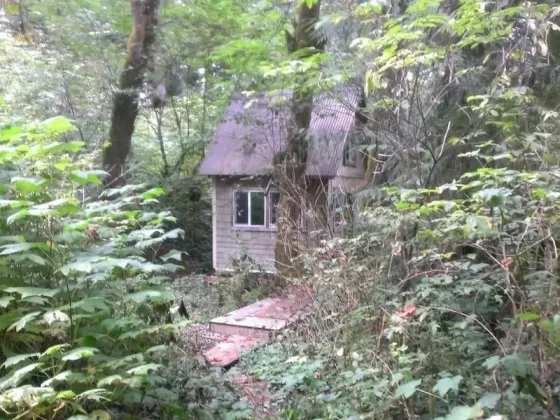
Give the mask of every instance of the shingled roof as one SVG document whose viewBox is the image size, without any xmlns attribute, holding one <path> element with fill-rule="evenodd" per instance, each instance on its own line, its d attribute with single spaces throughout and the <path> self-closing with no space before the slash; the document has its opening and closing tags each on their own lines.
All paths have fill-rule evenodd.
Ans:
<svg viewBox="0 0 560 420">
<path fill-rule="evenodd" d="M 240 94 L 233 95 L 230 105 L 224 116 L 210 145 L 200 169 L 200 174 L 216 176 L 251 176 L 271 174 L 273 157 L 286 147 L 287 131 L 290 115 L 290 104 L 291 92 L 281 92 L 273 95 L 260 93 L 248 96 Z M 361 101 L 361 90 L 356 88 L 346 88 L 322 93 L 315 98 L 309 132 L 310 138 L 307 172 L 307 176 L 335 177 L 342 160 L 345 139 L 349 131 L 355 127 L 357 108 Z"/>
</svg>

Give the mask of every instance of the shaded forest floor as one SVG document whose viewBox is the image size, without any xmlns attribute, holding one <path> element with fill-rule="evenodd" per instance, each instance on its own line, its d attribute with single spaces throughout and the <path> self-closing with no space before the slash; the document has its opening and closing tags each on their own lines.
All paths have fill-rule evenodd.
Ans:
<svg viewBox="0 0 560 420">
<path fill-rule="evenodd" d="M 210 347 L 224 336 L 220 334 L 210 333 L 208 329 L 208 322 L 214 318 L 266 297 L 282 295 L 286 290 L 264 282 L 249 291 L 244 288 L 244 283 L 237 276 L 227 277 L 220 277 L 197 274 L 176 278 L 173 284 L 177 297 L 177 305 L 182 300 L 193 324 L 183 330 L 178 343 L 185 358 L 185 361 L 195 359 L 199 367 L 198 372 L 203 374 L 207 370 L 207 375 L 218 383 L 222 383 L 238 402 L 237 406 L 240 412 L 244 412 L 251 418 L 258 419 L 275 418 L 274 399 L 270 392 L 266 381 L 258 380 L 255 376 L 247 373 L 245 365 L 240 362 L 228 370 L 214 369 L 207 367 L 205 362 L 201 355 L 202 350 Z"/>
</svg>

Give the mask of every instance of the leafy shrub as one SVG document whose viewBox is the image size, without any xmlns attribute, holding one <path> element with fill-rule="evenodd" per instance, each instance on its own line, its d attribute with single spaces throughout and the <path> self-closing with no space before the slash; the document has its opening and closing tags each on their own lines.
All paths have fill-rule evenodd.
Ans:
<svg viewBox="0 0 560 420">
<path fill-rule="evenodd" d="M 158 250 L 159 255 L 167 253 L 170 249 L 179 248 L 185 251 L 183 259 L 186 268 L 191 271 L 208 272 L 212 270 L 212 222 L 210 188 L 207 179 L 195 178 L 172 177 L 160 180 L 166 193 L 154 207 L 155 211 L 168 211 L 175 218 L 174 225 L 188 234 L 180 238 L 166 241 Z"/>
<path fill-rule="evenodd" d="M 162 257 L 159 262 L 145 260 L 145 249 L 156 247 L 167 239 L 179 238 L 184 234 L 179 228 L 166 232 L 163 225 L 174 220 L 168 212 L 145 212 L 164 192 L 159 187 L 147 190 L 142 186 L 130 186 L 104 191 L 101 201 L 87 202 L 81 193 L 86 185 L 101 185 L 100 172 L 85 169 L 80 160 L 83 143 L 61 140 L 73 127 L 66 119 L 56 118 L 38 124 L 16 124 L 0 120 L 0 165 L 2 169 L 0 208 L 0 224 L 3 234 L 0 238 L 0 332 L 2 347 L 1 409 L 10 416 L 21 418 L 38 418 L 48 414 L 48 418 L 86 418 L 89 412 L 105 419 L 107 409 L 117 410 L 119 402 L 126 402 L 126 411 L 133 414 L 149 409 L 163 418 L 167 409 L 178 400 L 160 373 L 167 360 L 167 343 L 172 337 L 176 326 L 168 323 L 168 306 L 175 296 L 166 286 L 166 273 L 179 268 L 170 261 L 181 258 L 178 250 Z"/>
</svg>

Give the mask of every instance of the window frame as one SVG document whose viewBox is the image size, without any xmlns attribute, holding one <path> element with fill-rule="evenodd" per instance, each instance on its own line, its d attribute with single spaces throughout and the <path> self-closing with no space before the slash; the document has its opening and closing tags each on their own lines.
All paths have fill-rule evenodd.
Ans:
<svg viewBox="0 0 560 420">
<path fill-rule="evenodd" d="M 241 228 L 262 229 L 268 227 L 267 220 L 268 215 L 267 206 L 267 195 L 264 189 L 258 188 L 244 188 L 236 189 L 234 188 L 232 192 L 232 226 L 237 228 Z M 252 207 L 251 202 L 251 193 L 263 193 L 264 197 L 264 225 L 255 225 L 251 224 L 251 211 Z M 236 224 L 236 213 L 237 209 L 236 202 L 236 193 L 248 193 L 248 224 Z"/>
</svg>

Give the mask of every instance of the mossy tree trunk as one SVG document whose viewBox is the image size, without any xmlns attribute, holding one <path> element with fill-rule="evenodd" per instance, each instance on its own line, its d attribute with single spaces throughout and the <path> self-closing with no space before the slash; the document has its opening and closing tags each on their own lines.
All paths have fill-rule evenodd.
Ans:
<svg viewBox="0 0 560 420">
<path fill-rule="evenodd" d="M 126 62 L 118 83 L 118 89 L 113 98 L 113 107 L 109 137 L 109 145 L 104 149 L 103 158 L 103 165 L 109 176 L 106 180 L 106 186 L 121 185 L 125 183 L 125 163 L 131 148 L 131 142 L 135 124 L 139 109 L 138 99 L 140 90 L 143 85 L 145 75 L 153 61 L 153 52 L 160 0 L 130 0 L 133 21 L 133 25 L 128 43 Z"/>
<path fill-rule="evenodd" d="M 278 226 L 276 248 L 275 252 L 277 273 L 282 277 L 288 277 L 298 275 L 301 267 L 297 258 L 299 254 L 302 229 L 301 225 L 303 209 L 307 200 L 307 184 L 305 175 L 308 155 L 308 132 L 311 120 L 313 100 L 313 90 L 305 83 L 310 74 L 303 74 L 296 82 L 293 93 L 291 108 L 292 119 L 288 127 L 288 138 L 286 149 L 275 158 L 276 172 L 276 179 L 280 192 L 280 197 L 277 209 L 278 219 Z M 315 28 L 320 16 L 320 0 L 316 0 L 311 3 L 306 1 L 300 2 L 297 8 L 293 34 L 286 32 L 288 52 L 292 54 L 297 53 L 300 58 L 314 54 L 322 49 L 324 43 L 317 35 Z"/>
</svg>

